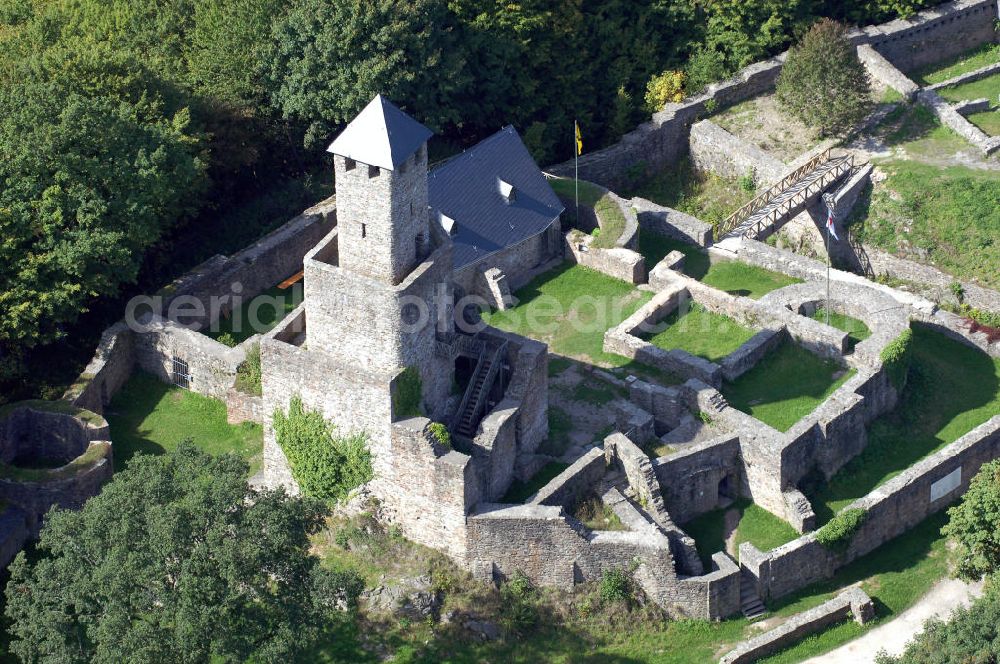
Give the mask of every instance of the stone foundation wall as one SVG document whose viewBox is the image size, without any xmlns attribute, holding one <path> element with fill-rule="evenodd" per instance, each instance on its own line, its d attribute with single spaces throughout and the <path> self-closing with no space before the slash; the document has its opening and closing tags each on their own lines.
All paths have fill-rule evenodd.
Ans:
<svg viewBox="0 0 1000 664">
<path fill-rule="evenodd" d="M 750 339 L 729 355 L 722 359 L 720 363 L 724 379 L 728 381 L 734 380 L 754 367 L 758 362 L 788 339 L 787 330 L 783 327 L 767 328 L 758 332 Z"/>
<path fill-rule="evenodd" d="M 942 98 L 935 91 L 921 91 L 917 96 L 919 102 L 932 110 L 941 122 L 961 136 L 984 154 L 988 156 L 1000 148 L 1000 137 L 989 136 L 960 113 L 948 102 Z"/>
<path fill-rule="evenodd" d="M 631 205 L 636 209 L 638 221 L 641 231 L 654 233 L 683 242 L 704 247 L 710 246 L 713 241 L 713 227 L 695 217 L 668 207 L 659 205 L 645 199 L 636 197 L 630 200 Z"/>
<path fill-rule="evenodd" d="M 735 179 L 752 175 L 758 186 L 766 186 L 781 180 L 787 168 L 786 164 L 775 158 L 755 145 L 736 136 L 709 120 L 702 120 L 692 125 L 689 138 L 689 148 L 694 166 L 700 171 L 713 173 L 721 177 Z"/>
<path fill-rule="evenodd" d="M 646 282 L 647 278 L 646 266 L 643 256 L 637 252 L 629 249 L 618 247 L 606 249 L 592 247 L 594 238 L 574 230 L 567 234 L 565 244 L 566 251 L 565 256 L 570 263 L 578 264 L 627 282 L 631 284 L 641 284 Z"/>
<path fill-rule="evenodd" d="M 666 509 L 677 522 L 683 524 L 699 515 L 717 509 L 720 504 L 720 483 L 729 476 L 734 494 L 726 497 L 732 499 L 740 492 L 743 473 L 739 437 L 734 435 L 727 435 L 700 443 L 687 445 L 682 449 L 667 456 L 654 460 L 652 466 L 659 483 Z"/>
<path fill-rule="evenodd" d="M 845 552 L 841 554 L 832 552 L 817 542 L 815 533 L 810 533 L 768 552 L 761 552 L 747 542 L 740 546 L 741 565 L 755 577 L 765 598 L 777 598 L 791 593 L 819 580 L 831 577 L 838 569 L 916 526 L 928 516 L 947 507 L 963 494 L 982 464 L 1000 457 L 1000 416 L 995 416 L 945 448 L 921 460 L 905 471 L 845 508 L 859 508 L 867 511 L 867 518 L 855 534 Z"/>
<path fill-rule="evenodd" d="M 875 606 L 871 599 L 861 588 L 853 587 L 820 605 L 794 616 L 780 626 L 741 644 L 720 659 L 718 664 L 750 664 L 793 644 L 798 642 L 807 636 L 822 630 L 833 624 L 852 618 L 858 623 L 863 625 L 871 621 L 875 615 Z"/>
<path fill-rule="evenodd" d="M 948 59 L 984 43 L 996 42 L 997 37 L 993 27 L 994 20 L 998 18 L 996 0 L 958 0 L 925 10 L 909 19 L 898 19 L 880 25 L 863 28 L 858 37 L 859 41 L 866 42 L 901 70 L 907 72 Z"/>
<path fill-rule="evenodd" d="M 128 380 L 134 368 L 134 338 L 132 333 L 124 322 L 119 322 L 105 330 L 93 357 L 79 377 L 63 396 L 63 399 L 78 407 L 100 414 L 104 414 L 104 408 Z"/>
<path fill-rule="evenodd" d="M 874 82 L 881 87 L 894 90 L 902 95 L 907 101 L 912 102 L 920 88 L 916 83 L 911 80 L 869 44 L 862 44 L 857 47 L 857 55 Z"/>
<path fill-rule="evenodd" d="M 681 418 L 687 411 L 685 404 L 679 390 L 674 387 L 664 387 L 636 379 L 629 382 L 629 399 L 636 406 L 653 415 L 656 435 L 663 435 L 679 425 Z"/>
<path fill-rule="evenodd" d="M 538 492 L 529 502 L 536 505 L 560 506 L 569 512 L 582 499 L 595 491 L 600 480 L 606 472 L 607 464 L 604 451 L 598 448 L 593 448 L 577 460 L 543 487 Z"/>
</svg>

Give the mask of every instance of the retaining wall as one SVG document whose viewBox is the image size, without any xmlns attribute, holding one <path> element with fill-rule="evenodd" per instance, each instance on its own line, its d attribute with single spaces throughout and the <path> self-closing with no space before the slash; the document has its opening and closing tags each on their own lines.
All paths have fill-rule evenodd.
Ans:
<svg viewBox="0 0 1000 664">
<path fill-rule="evenodd" d="M 859 508 L 867 511 L 867 517 L 843 553 L 833 552 L 817 542 L 815 533 L 810 533 L 768 552 L 761 552 L 748 542 L 740 546 L 740 564 L 756 578 L 763 596 L 772 599 L 789 594 L 820 580 L 831 577 L 838 569 L 913 528 L 930 515 L 946 508 L 967 490 L 969 483 L 984 463 L 1000 457 L 1000 415 L 994 417 L 943 449 L 921 460 L 902 473 L 845 508 Z"/>
<path fill-rule="evenodd" d="M 713 241 L 713 227 L 695 217 L 668 207 L 657 204 L 643 198 L 636 197 L 630 200 L 631 204 L 637 211 L 638 222 L 641 230 L 658 234 L 683 242 L 705 247 L 710 246 Z"/>
<path fill-rule="evenodd" d="M 575 230 L 566 234 L 566 257 L 568 261 L 587 267 L 632 284 L 641 284 L 647 282 L 647 275 L 644 257 L 637 252 L 629 249 L 618 247 L 607 249 L 593 247 L 594 238 Z"/>
<path fill-rule="evenodd" d="M 691 126 L 689 144 L 692 161 L 699 171 L 710 172 L 722 177 L 735 179 L 752 175 L 757 186 L 767 186 L 782 179 L 788 166 L 755 145 L 736 136 L 709 120 L 702 120 Z"/>
</svg>

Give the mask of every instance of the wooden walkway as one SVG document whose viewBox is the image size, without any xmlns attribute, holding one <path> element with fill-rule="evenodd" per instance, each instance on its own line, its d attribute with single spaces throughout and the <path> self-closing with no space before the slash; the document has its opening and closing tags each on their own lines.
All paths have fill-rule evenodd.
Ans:
<svg viewBox="0 0 1000 664">
<path fill-rule="evenodd" d="M 720 224 L 716 238 L 746 237 L 755 240 L 763 232 L 794 216 L 803 210 L 834 184 L 854 169 L 853 155 L 834 156 L 831 147 L 808 161 L 736 211 Z"/>
</svg>

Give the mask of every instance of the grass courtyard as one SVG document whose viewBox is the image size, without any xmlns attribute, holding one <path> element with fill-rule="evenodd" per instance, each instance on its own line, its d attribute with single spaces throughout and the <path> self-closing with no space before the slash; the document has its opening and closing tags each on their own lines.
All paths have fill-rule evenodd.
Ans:
<svg viewBox="0 0 1000 664">
<path fill-rule="evenodd" d="M 772 291 L 802 281 L 787 275 L 737 261 L 719 260 L 712 260 L 706 251 L 695 245 L 675 240 L 659 234 L 647 232 L 640 232 L 639 241 L 639 250 L 644 256 L 647 268 L 651 269 L 669 253 L 675 250 L 685 253 L 685 263 L 683 271 L 686 275 L 708 285 L 735 295 L 757 299 Z"/>
<path fill-rule="evenodd" d="M 116 395 L 105 411 L 110 428 L 116 469 L 121 469 L 137 453 L 160 454 L 171 450 L 188 438 L 200 449 L 213 454 L 232 452 L 248 460 L 251 465 L 251 475 L 260 468 L 263 442 L 263 434 L 261 425 L 249 423 L 231 425 L 227 423 L 225 403 L 175 386 L 166 385 L 148 373 L 136 372 Z"/>
<path fill-rule="evenodd" d="M 252 298 L 245 299 L 237 313 L 219 320 L 216 331 L 206 330 L 207 335 L 218 340 L 225 340 L 236 345 L 256 334 L 263 334 L 271 330 L 302 302 L 304 297 L 304 287 L 301 281 L 283 289 L 276 286 L 269 289 Z"/>
<path fill-rule="evenodd" d="M 695 540 L 699 555 L 707 569 L 711 569 L 711 556 L 720 551 L 730 551 L 736 558 L 741 543 L 748 541 L 762 551 L 767 551 L 798 538 L 800 534 L 788 523 L 747 499 L 741 498 L 729 507 L 717 509 L 699 516 L 681 525 L 682 529 Z M 730 537 L 733 545 L 727 548 L 727 541 Z"/>
<path fill-rule="evenodd" d="M 749 414 L 780 431 L 786 431 L 825 400 L 853 374 L 853 370 L 845 370 L 835 362 L 821 358 L 791 341 L 786 341 L 762 359 L 757 365 L 734 381 L 725 383 L 721 391 L 732 406 Z"/>
<path fill-rule="evenodd" d="M 871 331 L 864 322 L 855 318 L 833 311 L 829 311 L 829 325 L 835 328 L 848 333 L 849 337 L 848 342 L 848 347 L 852 348 L 858 344 L 871 336 Z M 827 313 L 825 308 L 819 307 L 811 317 L 815 320 L 823 323 L 827 323 Z"/>
<path fill-rule="evenodd" d="M 620 323 L 651 299 L 651 294 L 639 290 L 630 284 L 585 267 L 565 263 L 540 276 L 515 293 L 520 303 L 507 311 L 484 312 L 483 318 L 490 325 L 549 343 L 552 352 L 605 367 L 621 367 L 631 363 L 627 358 L 603 352 L 603 339 L 605 331 Z"/>
<path fill-rule="evenodd" d="M 864 451 L 845 466 L 826 484 L 807 491 L 821 525 L 849 503 L 865 495 L 923 458 L 951 443 L 1000 412 L 1000 361 L 925 327 L 915 325 L 912 363 L 907 385 L 895 410 L 873 422 L 869 429 L 869 442 Z"/>
<path fill-rule="evenodd" d="M 692 303 L 687 311 L 674 310 L 660 323 L 668 326 L 657 334 L 645 335 L 646 340 L 663 350 L 680 349 L 713 362 L 717 362 L 733 352 L 752 337 L 755 332 L 745 327 L 728 317 L 708 310 L 697 303 Z"/>
<path fill-rule="evenodd" d="M 942 98 L 954 102 L 985 98 L 995 105 L 1000 91 L 1000 72 L 981 79 L 940 89 L 938 93 Z"/>
</svg>

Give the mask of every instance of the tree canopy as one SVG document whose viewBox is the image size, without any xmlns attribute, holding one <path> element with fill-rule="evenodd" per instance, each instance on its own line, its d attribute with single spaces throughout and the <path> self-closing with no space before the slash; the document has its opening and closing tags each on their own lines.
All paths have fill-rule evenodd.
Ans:
<svg viewBox="0 0 1000 664">
<path fill-rule="evenodd" d="M 1000 461 L 993 461 L 982 466 L 978 474 L 974 477 L 960 503 L 949 510 L 950 521 L 942 531 L 957 544 L 956 556 L 958 561 L 957 574 L 965 580 L 977 580 L 1000 570 Z"/>
<path fill-rule="evenodd" d="M 824 19 L 817 22 L 795 47 L 790 50 L 777 83 L 776 93 L 779 103 L 792 114 L 827 135 L 839 134 L 851 128 L 864 117 L 871 107 L 871 93 L 868 75 L 857 55 L 856 50 L 846 36 L 846 27 L 832 20 Z"/>
<path fill-rule="evenodd" d="M 316 501 L 289 497 L 282 491 L 256 491 L 247 485 L 248 464 L 234 455 L 210 456 L 185 443 L 168 456 L 138 456 L 80 511 L 53 510 L 47 517 L 38 547 L 42 555 L 33 563 L 21 552 L 12 564 L 6 594 L 11 637 L 10 650 L 24 662 L 270 662 L 293 661 L 315 642 L 335 605 L 354 602 L 363 584 L 354 574 L 325 571 L 309 552 L 310 536 L 321 528 L 327 511 Z"/>
</svg>

